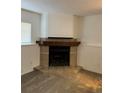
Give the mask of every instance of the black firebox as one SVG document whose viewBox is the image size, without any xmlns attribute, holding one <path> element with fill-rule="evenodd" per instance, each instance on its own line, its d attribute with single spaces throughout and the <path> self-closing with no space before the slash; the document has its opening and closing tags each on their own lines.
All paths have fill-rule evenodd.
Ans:
<svg viewBox="0 0 124 93">
<path fill-rule="evenodd" d="M 69 66 L 70 64 L 69 65 L 70 61 L 69 63 L 70 59 L 70 47 L 68 46 L 49 46 L 49 66 Z"/>
</svg>

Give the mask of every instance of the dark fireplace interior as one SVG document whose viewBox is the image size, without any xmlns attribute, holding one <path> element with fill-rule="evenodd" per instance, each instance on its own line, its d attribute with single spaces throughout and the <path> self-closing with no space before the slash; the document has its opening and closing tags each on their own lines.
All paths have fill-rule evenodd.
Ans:
<svg viewBox="0 0 124 93">
<path fill-rule="evenodd" d="M 49 49 L 49 66 L 69 66 L 69 63 L 70 59 L 69 61 L 70 57 L 70 47 L 68 46 L 50 46 Z"/>
</svg>

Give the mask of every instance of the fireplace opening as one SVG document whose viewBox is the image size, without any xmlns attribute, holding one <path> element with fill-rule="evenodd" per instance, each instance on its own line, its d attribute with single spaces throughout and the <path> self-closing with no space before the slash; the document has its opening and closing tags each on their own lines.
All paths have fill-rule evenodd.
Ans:
<svg viewBox="0 0 124 93">
<path fill-rule="evenodd" d="M 50 46 L 49 49 L 49 66 L 69 66 L 70 65 L 70 61 L 69 63 L 70 59 L 70 47 L 68 46 Z"/>
</svg>

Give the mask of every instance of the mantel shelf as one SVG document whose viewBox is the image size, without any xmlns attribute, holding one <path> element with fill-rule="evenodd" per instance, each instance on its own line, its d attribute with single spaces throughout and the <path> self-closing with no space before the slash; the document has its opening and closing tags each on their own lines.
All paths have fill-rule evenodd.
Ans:
<svg viewBox="0 0 124 93">
<path fill-rule="evenodd" d="M 78 46 L 80 43 L 80 41 L 78 41 L 75 39 L 54 39 L 44 38 L 40 38 L 40 40 L 35 42 L 37 43 L 41 46 Z"/>
</svg>

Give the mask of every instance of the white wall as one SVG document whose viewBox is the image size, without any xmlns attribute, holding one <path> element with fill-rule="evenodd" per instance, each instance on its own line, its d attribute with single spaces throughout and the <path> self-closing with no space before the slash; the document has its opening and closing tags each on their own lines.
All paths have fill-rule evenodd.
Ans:
<svg viewBox="0 0 124 93">
<path fill-rule="evenodd" d="M 80 22 L 81 29 L 79 35 L 79 40 L 81 41 L 81 45 L 78 48 L 78 65 L 83 67 L 83 68 L 88 70 L 91 71 L 99 73 L 102 73 L 102 46 L 101 48 L 102 42 L 102 18 L 101 14 L 96 15 L 82 17 L 80 18 L 81 24 Z"/>
<path fill-rule="evenodd" d="M 22 9 L 21 14 L 21 20 L 22 22 L 31 23 L 31 36 L 32 42 L 36 42 L 36 40 L 39 40 L 41 29 L 41 15 L 37 13 L 32 12 Z"/>
<path fill-rule="evenodd" d="M 81 26 L 82 26 L 81 22 L 81 18 L 83 17 L 79 16 L 76 16 L 75 14 L 74 18 L 74 22 L 73 26 L 74 32 L 73 31 L 74 38 L 79 39 L 81 37 L 79 37 L 81 30 Z"/>
<path fill-rule="evenodd" d="M 54 14 L 56 13 L 52 14 L 52 13 L 48 15 L 48 37 L 73 37 L 73 31 L 74 17 L 72 15 L 62 14 Z"/>
<path fill-rule="evenodd" d="M 48 36 L 48 13 L 44 13 L 43 15 L 42 13 L 41 20 L 41 35 L 39 35 L 43 38 L 49 37 Z"/>
<path fill-rule="evenodd" d="M 60 13 L 44 13 L 43 15 L 42 13 L 41 22 L 41 37 L 74 37 L 75 39 L 75 34 L 77 34 L 73 31 L 75 31 L 75 25 L 74 27 L 75 23 L 75 19 L 78 17 L 72 15 Z"/>
<path fill-rule="evenodd" d="M 34 44 L 35 45 L 22 45 L 21 48 L 21 73 L 22 75 L 29 72 L 33 71 L 33 68 L 37 66 L 39 66 L 40 62 L 40 49 L 38 45 Z"/>
<path fill-rule="evenodd" d="M 32 41 L 31 45 L 21 45 L 21 73 L 22 75 L 29 72 L 33 71 L 33 68 L 39 65 L 40 65 L 40 47 L 34 43 L 36 42 L 36 39 L 37 41 L 40 37 L 41 23 L 41 15 L 37 13 L 31 12 L 26 10 L 22 10 L 21 13 L 21 21 L 28 23 L 31 23 L 31 37 Z M 32 44 L 33 42 L 34 44 Z"/>
</svg>

